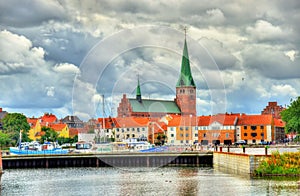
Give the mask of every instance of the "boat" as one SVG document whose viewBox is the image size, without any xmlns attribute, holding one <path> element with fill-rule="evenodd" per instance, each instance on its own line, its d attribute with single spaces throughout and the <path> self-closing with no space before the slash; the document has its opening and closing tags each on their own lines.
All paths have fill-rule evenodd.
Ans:
<svg viewBox="0 0 300 196">
<path fill-rule="evenodd" d="M 44 144 L 40 144 L 37 142 L 23 142 L 17 147 L 10 147 L 10 154 L 21 155 L 42 155 L 61 154 L 67 154 L 69 151 L 67 149 L 63 149 L 55 142 L 45 142 Z"/>
<path fill-rule="evenodd" d="M 36 141 L 30 142 L 21 142 L 22 140 L 22 129 L 20 132 L 19 145 L 16 147 L 10 147 L 10 154 L 19 155 L 40 155 L 63 154 L 67 154 L 69 151 L 60 147 L 59 146 L 57 142 L 49 142 L 47 141 L 43 143 L 45 144 L 40 144 L 40 143 Z"/>
</svg>

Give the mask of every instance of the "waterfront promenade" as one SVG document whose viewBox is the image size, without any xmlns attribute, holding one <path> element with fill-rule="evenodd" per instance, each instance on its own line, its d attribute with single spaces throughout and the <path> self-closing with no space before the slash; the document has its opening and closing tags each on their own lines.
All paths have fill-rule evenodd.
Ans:
<svg viewBox="0 0 300 196">
<path fill-rule="evenodd" d="M 3 153 L 3 169 L 20 168 L 44 168 L 67 167 L 150 167 L 173 166 L 213 166 L 213 153 L 218 152 L 229 153 L 238 155 L 270 155 L 272 152 L 277 151 L 281 153 L 286 152 L 297 152 L 300 148 L 299 146 L 272 146 L 266 150 L 265 147 L 258 147 L 254 148 L 246 147 L 244 150 L 240 147 L 219 147 L 215 148 L 211 147 L 204 147 L 197 150 L 192 150 L 188 148 L 170 148 L 163 152 L 152 152 L 144 153 L 140 152 L 124 151 L 85 153 L 71 153 L 64 155 L 25 155 L 21 156 L 13 155 L 8 155 L 7 153 Z"/>
</svg>

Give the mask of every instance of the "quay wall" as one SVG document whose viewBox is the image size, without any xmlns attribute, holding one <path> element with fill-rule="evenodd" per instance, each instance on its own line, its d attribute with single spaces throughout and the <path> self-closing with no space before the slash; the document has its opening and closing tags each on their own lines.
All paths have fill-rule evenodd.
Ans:
<svg viewBox="0 0 300 196">
<path fill-rule="evenodd" d="M 46 155 L 39 156 L 35 155 L 31 156 L 3 156 L 3 169 L 26 168 L 48 168 L 71 167 L 152 167 L 175 166 L 191 166 L 195 167 L 204 166 L 208 166 L 212 167 L 213 163 L 213 157 L 212 153 L 180 153 L 182 154 L 174 153 L 132 153 L 128 154 L 84 154 L 62 155 Z"/>
<path fill-rule="evenodd" d="M 252 175 L 254 171 L 265 158 L 269 156 L 270 155 L 253 155 L 236 153 L 224 152 L 214 152 L 213 155 L 213 167 L 218 170 L 223 172 L 235 174 L 240 175 L 245 175 L 249 176 L 249 174 Z"/>
</svg>

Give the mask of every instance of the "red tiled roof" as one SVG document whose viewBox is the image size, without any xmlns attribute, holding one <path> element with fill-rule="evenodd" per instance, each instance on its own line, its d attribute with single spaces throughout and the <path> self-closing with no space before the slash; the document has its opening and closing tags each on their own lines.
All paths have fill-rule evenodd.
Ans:
<svg viewBox="0 0 300 196">
<path fill-rule="evenodd" d="M 237 125 L 271 125 L 272 123 L 272 115 L 241 115 L 239 119 Z"/>
<path fill-rule="evenodd" d="M 41 117 L 42 123 L 54 123 L 57 119 L 55 115 L 46 113 L 47 114 L 45 114 Z"/>
<path fill-rule="evenodd" d="M 104 118 L 105 128 L 107 129 L 111 129 L 116 126 L 116 118 L 112 118 L 108 117 L 110 118 Z M 101 123 L 102 125 L 103 121 L 103 118 L 98 118 L 98 119 L 97 123 Z"/>
<path fill-rule="evenodd" d="M 168 126 L 196 126 L 197 124 L 197 117 L 193 116 L 192 117 L 188 116 L 174 116 L 173 119 L 170 120 L 168 124 Z"/>
<path fill-rule="evenodd" d="M 283 119 L 280 119 L 274 118 L 274 125 L 277 127 L 284 127 L 285 126 L 285 122 L 283 121 L 281 120 Z"/>
<path fill-rule="evenodd" d="M 143 127 L 147 126 L 150 121 L 149 122 L 149 118 L 145 117 L 126 117 L 122 118 L 117 118 L 115 119 L 116 127 L 120 128 L 123 127 Z"/>
<path fill-rule="evenodd" d="M 198 119 L 198 126 L 209 126 L 210 122 L 211 116 L 199 116 Z"/>
<path fill-rule="evenodd" d="M 37 118 L 27 118 L 28 125 L 29 124 L 31 124 L 31 127 L 34 127 L 36 124 L 38 120 Z"/>
<path fill-rule="evenodd" d="M 56 131 L 60 131 L 66 127 L 68 125 L 66 124 L 51 124 L 48 126 Z"/>
</svg>

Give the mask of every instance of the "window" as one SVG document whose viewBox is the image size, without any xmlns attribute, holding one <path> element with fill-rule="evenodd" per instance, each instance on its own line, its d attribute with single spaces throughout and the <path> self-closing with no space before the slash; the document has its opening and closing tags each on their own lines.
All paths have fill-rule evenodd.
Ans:
<svg viewBox="0 0 300 196">
<path fill-rule="evenodd" d="M 145 128 L 142 128 L 142 131 L 145 131 Z"/>
<path fill-rule="evenodd" d="M 244 136 L 247 136 L 247 133 L 244 133 Z"/>
<path fill-rule="evenodd" d="M 117 134 L 116 137 L 119 138 L 119 134 Z"/>
<path fill-rule="evenodd" d="M 251 126 L 251 130 L 256 130 L 257 126 Z"/>
<path fill-rule="evenodd" d="M 190 90 L 190 93 L 193 93 L 193 90 Z"/>
<path fill-rule="evenodd" d="M 187 133 L 184 135 L 187 137 L 189 137 L 189 134 Z"/>
<path fill-rule="evenodd" d="M 226 133 L 226 138 L 229 138 L 229 133 Z"/>
<path fill-rule="evenodd" d="M 180 127 L 181 132 L 183 129 L 183 127 Z"/>
<path fill-rule="evenodd" d="M 171 134 L 171 137 L 174 137 L 174 134 Z"/>
<path fill-rule="evenodd" d="M 174 143 L 174 140 L 171 140 L 171 143 Z"/>
<path fill-rule="evenodd" d="M 189 143 L 189 140 L 186 140 L 186 143 Z"/>
<path fill-rule="evenodd" d="M 252 138 L 253 137 L 256 137 L 257 135 L 257 133 L 251 133 Z"/>
<path fill-rule="evenodd" d="M 135 138 L 135 134 L 132 134 L 132 138 Z"/>
<path fill-rule="evenodd" d="M 264 137 L 264 133 L 261 133 L 261 137 Z"/>
<path fill-rule="evenodd" d="M 206 133 L 204 133 L 203 136 L 204 139 L 206 137 Z"/>
<path fill-rule="evenodd" d="M 181 140 L 180 143 L 183 143 L 183 140 Z"/>
<path fill-rule="evenodd" d="M 263 131 L 264 127 L 265 126 L 260 126 L 260 130 L 261 128 Z"/>
<path fill-rule="evenodd" d="M 122 129 L 122 133 L 124 133 L 124 129 Z"/>
<path fill-rule="evenodd" d="M 140 132 L 140 128 L 137 128 L 137 132 Z"/>
<path fill-rule="evenodd" d="M 172 130 L 170 131 L 174 131 L 174 127 L 169 128 Z"/>
<path fill-rule="evenodd" d="M 129 128 L 127 128 L 127 133 L 129 130 Z"/>
<path fill-rule="evenodd" d="M 117 128 L 116 131 L 119 132 L 119 128 Z"/>
<path fill-rule="evenodd" d="M 135 128 L 132 128 L 133 133 L 135 130 Z"/>
<path fill-rule="evenodd" d="M 245 131 L 247 128 L 247 126 L 244 126 Z"/>
<path fill-rule="evenodd" d="M 196 132 L 195 137 L 198 137 L 198 134 Z"/>
<path fill-rule="evenodd" d="M 180 134 L 180 137 L 183 137 L 183 134 Z"/>
<path fill-rule="evenodd" d="M 189 130 L 189 127 L 185 127 L 185 130 Z"/>
</svg>

